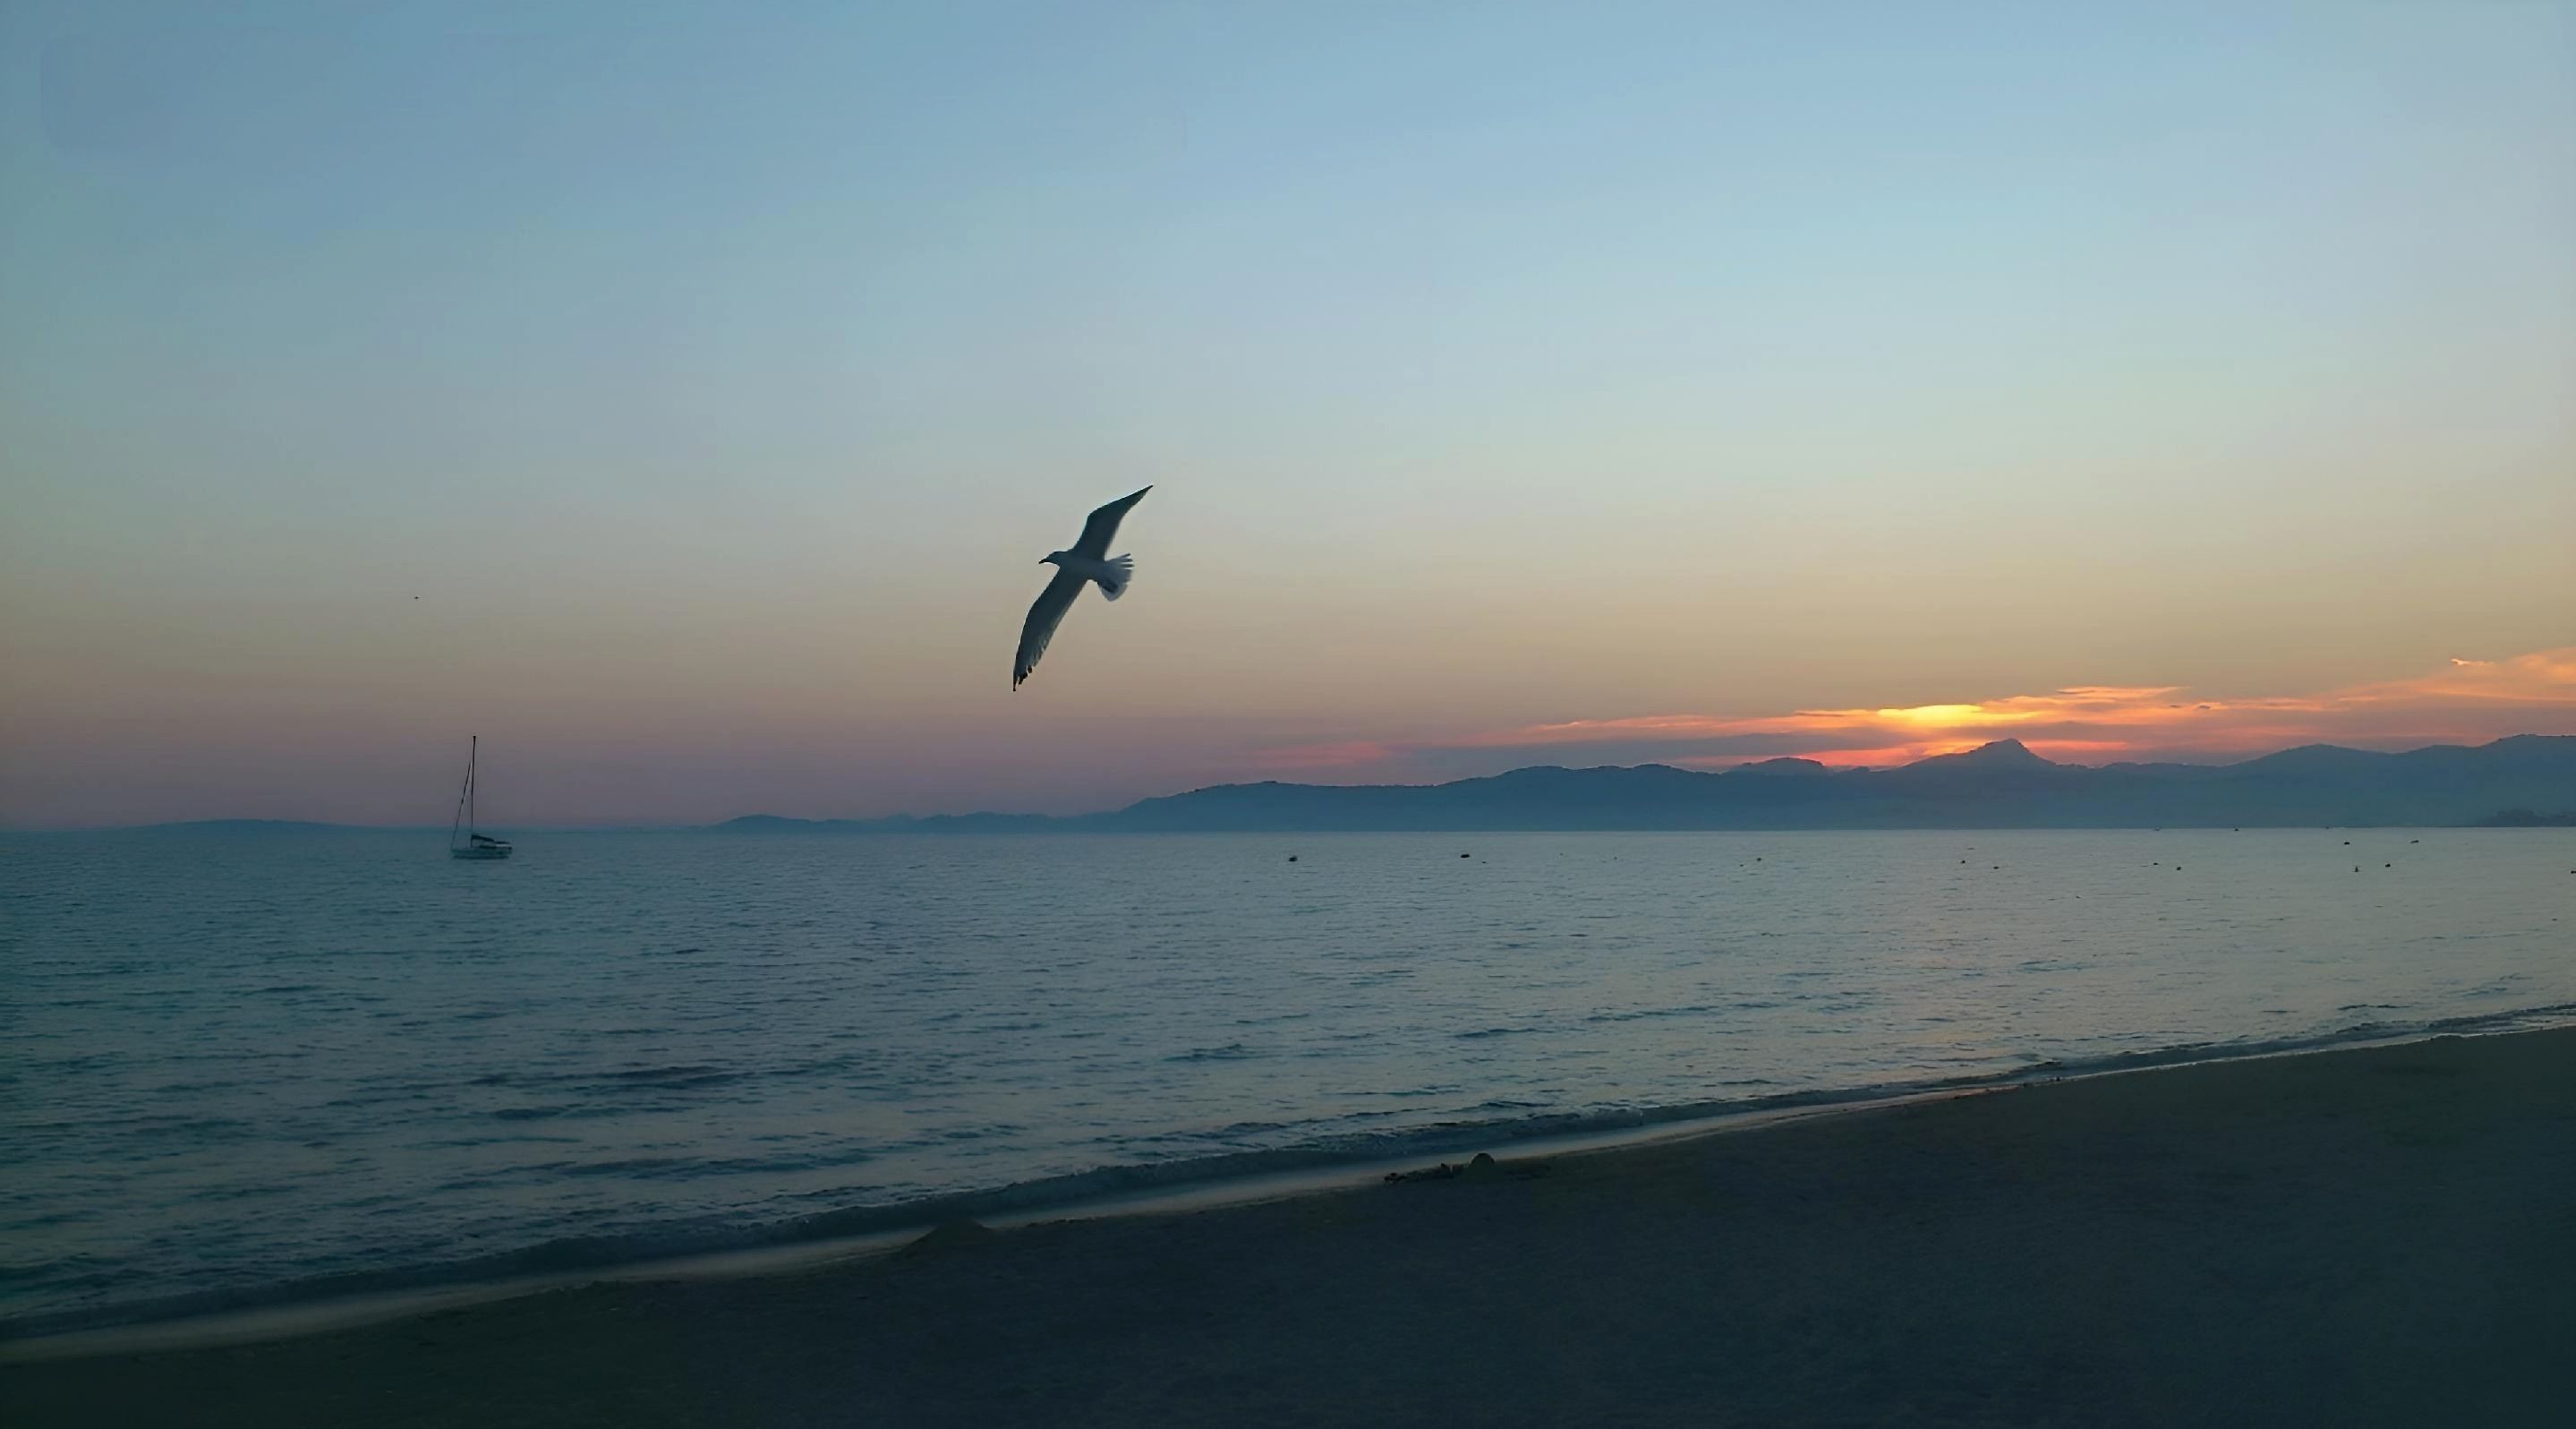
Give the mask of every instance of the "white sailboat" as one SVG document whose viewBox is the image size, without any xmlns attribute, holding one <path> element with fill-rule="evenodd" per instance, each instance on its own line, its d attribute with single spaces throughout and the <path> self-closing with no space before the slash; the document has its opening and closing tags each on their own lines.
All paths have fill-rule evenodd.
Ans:
<svg viewBox="0 0 2576 1429">
<path fill-rule="evenodd" d="M 485 860 L 510 858 L 514 847 L 507 841 L 483 835 L 474 830 L 474 803 L 479 736 L 470 736 L 468 764 L 455 816 L 452 820 L 449 850 L 452 858 Z"/>
</svg>

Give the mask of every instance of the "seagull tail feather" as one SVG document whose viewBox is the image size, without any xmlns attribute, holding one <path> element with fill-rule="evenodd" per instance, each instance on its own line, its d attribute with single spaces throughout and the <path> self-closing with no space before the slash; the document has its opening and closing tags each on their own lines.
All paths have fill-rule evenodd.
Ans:
<svg viewBox="0 0 2576 1429">
<path fill-rule="evenodd" d="M 1107 563 L 1112 569 L 1112 574 L 1098 578 L 1100 586 L 1106 599 L 1114 602 L 1126 591 L 1132 579 L 1133 567 L 1132 557 L 1124 554 L 1109 559 Z"/>
</svg>

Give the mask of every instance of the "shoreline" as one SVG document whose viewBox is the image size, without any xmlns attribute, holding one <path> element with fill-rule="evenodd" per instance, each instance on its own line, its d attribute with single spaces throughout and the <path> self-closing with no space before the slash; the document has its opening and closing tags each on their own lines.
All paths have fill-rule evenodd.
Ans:
<svg viewBox="0 0 2576 1429">
<path fill-rule="evenodd" d="M 985 1215 L 906 1220 L 897 1227 L 860 1233 L 621 1261 L 561 1272 L 451 1281 L 105 1324 L 0 1339 L 0 1366 L 123 1354 L 168 1352 L 292 1339 L 597 1285 L 692 1280 L 741 1280 L 788 1275 L 896 1254 L 923 1237 L 962 1223 L 1003 1231 L 1050 1224 L 1223 1209 L 1360 1190 L 1421 1168 L 1425 1152 L 1251 1175 L 1194 1180 L 1133 1192 L 1045 1202 Z M 1606 1153 L 1738 1132 L 1800 1120 L 2013 1090 L 2032 1074 L 2012 1074 L 2014 1079 L 1890 1093 L 1821 1094 L 1825 1099 L 1611 1129 L 1501 1141 L 1516 1162 L 1534 1157 Z"/>
<path fill-rule="evenodd" d="M 1356 1151 L 1301 1146 L 1156 1163 L 1118 1165 L 912 1201 L 848 1208 L 660 1251 L 612 1253 L 551 1269 L 488 1271 L 488 1263 L 542 1257 L 552 1245 L 449 1265 L 432 1264 L 203 1295 L 219 1302 L 199 1308 L 194 1296 L 0 1322 L 0 1364 L 289 1338 L 602 1283 L 783 1274 L 888 1253 L 944 1223 L 970 1219 L 995 1228 L 1220 1207 L 1352 1189 L 1439 1157 L 1489 1153 L 1520 1158 L 1616 1150 L 1753 1129 L 1779 1122 L 2014 1089 L 2026 1085 L 2411 1043 L 2446 1036 L 2497 1036 L 2576 1025 L 2576 1003 L 2552 1005 L 2394 1026 L 2366 1022 L 2328 1033 L 2232 1044 L 2183 1043 L 2071 1063 L 2043 1060 L 2000 1071 L 1613 1111 L 1434 1126 L 1391 1134 L 1389 1146 Z"/>
<path fill-rule="evenodd" d="M 1749 1130 L 1788 1120 L 1858 1113 L 1911 1102 L 2011 1090 L 2026 1085 L 2399 1044 L 2457 1035 L 2493 1036 L 2576 1025 L 2576 1003 L 2393 1025 L 2363 1022 L 2328 1033 L 2227 1044 L 2183 1043 L 2068 1063 L 2047 1059 L 1996 1071 L 1631 1109 L 1428 1126 L 1390 1134 L 1384 1147 L 1295 1146 L 1158 1163 L 1124 1164 L 904 1202 L 841 1209 L 659 1250 L 608 1251 L 553 1268 L 513 1270 L 487 1267 L 548 1256 L 551 1243 L 466 1262 L 408 1267 L 36 1316 L 0 1323 L 0 1365 L 74 1357 L 248 1343 L 313 1334 L 601 1283 L 776 1275 L 885 1254 L 945 1223 L 970 1219 L 994 1228 L 1213 1208 L 1353 1189 L 1440 1157 L 1489 1153 L 1517 1158 L 1608 1151 Z"/>
<path fill-rule="evenodd" d="M 1909 1404 L 1959 1422 L 2150 1422 L 2209 1415 L 2522 1422 L 2564 1379 L 2544 1374 L 2576 1318 L 2576 1027 L 2233 1059 L 1777 1115 L 1763 1125 L 1679 1130 L 1617 1147 L 1512 1155 L 1504 1168 L 1547 1173 L 1317 1190 L 1194 1208 L 1131 1209 L 936 1238 L 925 1248 L 709 1278 L 632 1275 L 283 1339 L 12 1361 L 0 1368 L 0 1401 L 13 1423 L 142 1420 L 184 1403 L 198 1422 L 300 1423 L 366 1418 L 379 1422 L 797 1422 L 854 1415 L 905 1422 L 1352 1421 L 1573 1416 L 1864 1417 Z"/>
</svg>

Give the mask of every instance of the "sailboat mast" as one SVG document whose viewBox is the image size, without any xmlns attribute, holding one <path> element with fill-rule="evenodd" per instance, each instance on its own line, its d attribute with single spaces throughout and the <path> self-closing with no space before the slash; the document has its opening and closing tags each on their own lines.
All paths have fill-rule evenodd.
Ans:
<svg viewBox="0 0 2576 1429">
<path fill-rule="evenodd" d="M 479 751 L 479 736 L 470 736 L 469 753 L 469 767 L 467 777 L 467 831 L 470 837 L 474 834 L 476 827 L 474 808 L 475 774 Z"/>
<path fill-rule="evenodd" d="M 450 848 L 456 847 L 459 827 L 466 814 L 473 776 L 474 759 L 470 751 L 469 765 L 455 810 L 451 820 Z"/>
</svg>

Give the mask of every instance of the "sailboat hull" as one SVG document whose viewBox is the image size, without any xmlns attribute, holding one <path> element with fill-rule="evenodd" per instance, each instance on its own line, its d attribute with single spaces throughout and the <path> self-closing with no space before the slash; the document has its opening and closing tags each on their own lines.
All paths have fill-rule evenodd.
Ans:
<svg viewBox="0 0 2576 1429">
<path fill-rule="evenodd" d="M 472 860 L 493 860 L 509 858 L 514 850 L 507 846 L 474 846 L 470 847 L 454 847 L 449 850 L 452 858 Z"/>
</svg>

